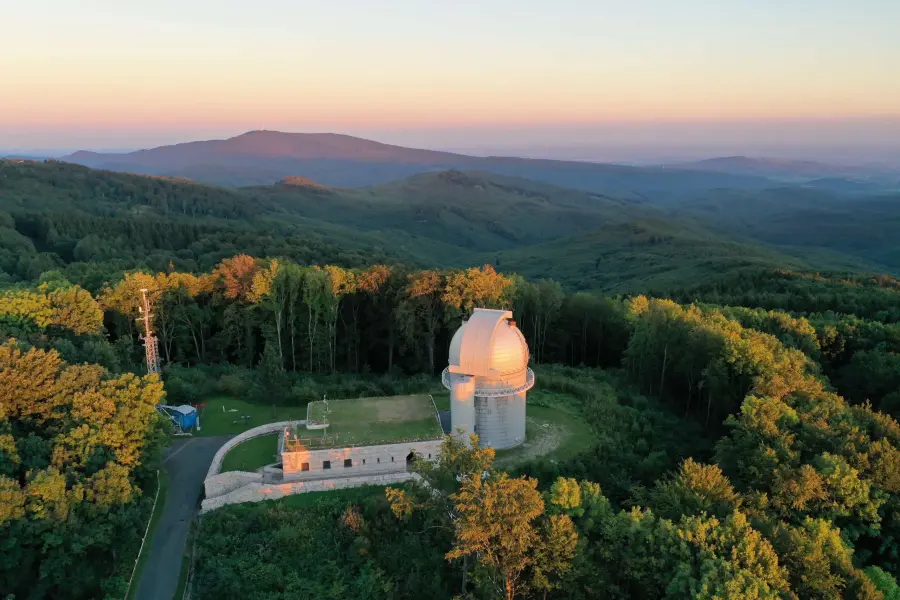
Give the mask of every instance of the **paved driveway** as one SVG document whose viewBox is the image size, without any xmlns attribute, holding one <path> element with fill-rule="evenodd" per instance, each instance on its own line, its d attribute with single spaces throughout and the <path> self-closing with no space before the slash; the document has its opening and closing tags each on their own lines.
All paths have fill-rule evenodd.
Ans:
<svg viewBox="0 0 900 600">
<path fill-rule="evenodd" d="M 170 483 L 164 509 L 153 536 L 150 547 L 145 549 L 149 554 L 140 578 L 137 582 L 136 600 L 171 600 L 176 590 L 187 536 L 191 520 L 198 512 L 198 503 L 207 471 L 216 452 L 231 436 L 182 438 L 174 442 L 167 450 L 164 464 Z"/>
</svg>

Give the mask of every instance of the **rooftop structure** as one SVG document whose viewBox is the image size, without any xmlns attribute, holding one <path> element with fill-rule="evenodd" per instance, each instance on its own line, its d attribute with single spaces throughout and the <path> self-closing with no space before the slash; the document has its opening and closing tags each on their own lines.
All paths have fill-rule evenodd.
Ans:
<svg viewBox="0 0 900 600">
<path fill-rule="evenodd" d="M 315 401 L 308 404 L 306 422 L 293 430 L 287 438 L 293 445 L 319 449 L 406 442 L 441 438 L 443 434 L 432 398 L 428 395 L 401 396 Z"/>
<path fill-rule="evenodd" d="M 331 480 L 364 477 L 380 477 L 387 474 L 409 476 L 417 452 L 424 459 L 435 459 L 440 451 L 443 434 L 433 400 L 429 395 L 364 398 L 349 400 L 321 400 L 309 404 L 307 421 L 284 428 L 279 450 L 282 461 L 283 481 Z"/>
<path fill-rule="evenodd" d="M 510 311 L 476 308 L 470 318 L 464 322 L 454 335 L 450 344 L 449 365 L 442 374 L 442 382 L 451 394 L 451 433 L 467 436 L 470 432 L 478 434 L 482 445 L 499 449 L 511 448 L 525 441 L 526 392 L 534 385 L 534 372 L 527 367 L 529 356 L 528 347 L 523 335 L 514 322 Z"/>
</svg>

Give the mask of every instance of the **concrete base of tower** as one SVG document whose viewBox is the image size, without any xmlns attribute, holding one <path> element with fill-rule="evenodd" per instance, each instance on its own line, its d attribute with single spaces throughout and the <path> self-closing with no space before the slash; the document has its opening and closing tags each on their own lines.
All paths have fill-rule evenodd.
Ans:
<svg viewBox="0 0 900 600">
<path fill-rule="evenodd" d="M 474 432 L 476 422 L 474 400 L 475 378 L 465 375 L 452 375 L 453 380 L 451 386 L 451 422 L 450 435 L 460 435 L 463 439 L 468 439 L 469 435 Z"/>
<path fill-rule="evenodd" d="M 479 437 L 480 446 L 498 449 L 509 449 L 519 445 L 525 441 L 526 433 L 526 401 L 524 392 L 519 394 L 496 397 L 475 397 L 475 431 Z"/>
</svg>

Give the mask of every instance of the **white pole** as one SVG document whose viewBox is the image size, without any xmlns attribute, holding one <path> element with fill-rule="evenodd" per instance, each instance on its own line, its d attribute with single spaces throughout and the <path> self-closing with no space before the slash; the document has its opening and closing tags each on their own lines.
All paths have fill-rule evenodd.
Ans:
<svg viewBox="0 0 900 600">
<path fill-rule="evenodd" d="M 136 570 L 137 565 L 144 547 L 151 523 L 152 523 L 153 515 L 157 507 L 160 485 L 159 474 L 159 470 L 156 471 L 157 483 L 157 487 L 153 506 L 151 510 L 150 518 L 149 518 L 138 554 L 136 558 L 126 591 L 125 598 L 127 598 L 131 587 Z"/>
</svg>

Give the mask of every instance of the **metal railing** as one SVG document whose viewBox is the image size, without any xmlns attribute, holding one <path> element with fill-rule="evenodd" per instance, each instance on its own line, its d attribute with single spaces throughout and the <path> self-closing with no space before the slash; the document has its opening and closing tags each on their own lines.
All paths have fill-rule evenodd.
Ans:
<svg viewBox="0 0 900 600">
<path fill-rule="evenodd" d="M 526 381 L 519 386 L 503 388 L 475 388 L 474 395 L 480 397 L 499 397 L 513 395 L 529 390 L 534 386 L 535 382 L 534 372 L 529 368 L 527 368 L 526 377 Z M 442 373 L 442 383 L 446 389 L 452 390 L 452 383 L 451 374 L 448 366 Z"/>
</svg>

